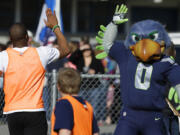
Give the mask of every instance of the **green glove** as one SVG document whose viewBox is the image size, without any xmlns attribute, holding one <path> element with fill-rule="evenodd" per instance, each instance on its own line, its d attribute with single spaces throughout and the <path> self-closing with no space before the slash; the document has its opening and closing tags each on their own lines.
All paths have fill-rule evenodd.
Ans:
<svg viewBox="0 0 180 135">
<path fill-rule="evenodd" d="M 104 50 L 104 46 L 101 44 L 103 44 L 104 32 L 106 31 L 106 27 L 104 25 L 100 25 L 100 31 L 98 32 L 98 36 L 96 36 L 96 41 L 97 41 L 99 45 L 97 47 L 96 45 L 96 50 Z M 109 55 L 105 52 L 102 52 L 100 53 L 97 55 L 96 54 L 96 59 L 103 59 Z"/>
<path fill-rule="evenodd" d="M 125 18 L 126 12 L 127 14 L 128 8 L 125 6 L 127 5 L 122 4 L 121 6 L 117 5 L 116 8 L 115 13 L 113 17 L 113 23 L 117 25 L 119 25 L 119 24 L 127 22 L 128 20 L 129 19 Z"/>
<path fill-rule="evenodd" d="M 178 111 L 180 111 L 180 101 L 176 90 L 172 87 L 171 87 L 169 91 L 168 98 L 169 100 L 176 109 Z"/>
<path fill-rule="evenodd" d="M 97 41 L 99 45 L 97 47 L 96 45 L 96 50 L 100 50 L 103 51 L 101 50 L 105 51 L 97 55 L 96 56 L 97 59 L 102 59 L 108 56 L 107 52 L 108 53 L 107 49 L 108 50 L 111 46 L 112 45 L 106 45 L 106 40 L 107 39 L 103 40 L 104 38 L 104 34 L 106 31 L 106 27 L 102 25 L 100 27 L 100 31 L 98 32 L 98 36 L 96 36 L 96 41 Z M 112 25 L 116 24 L 114 25 L 119 25 L 119 24 L 127 22 L 128 20 L 129 19 L 125 18 L 126 12 L 127 14 L 128 8 L 126 7 L 127 6 L 122 4 L 121 6 L 117 5 L 116 7 L 115 14 L 114 14 L 112 22 L 115 24 L 112 24 Z M 112 28 L 111 23 L 107 26 L 108 29 L 108 26 L 111 27 L 112 30 Z M 114 40 L 112 37 L 110 41 L 113 40 Z M 105 46 L 106 48 L 103 47 Z M 107 32 L 109 32 L 108 30 Z M 115 33 L 114 35 L 116 35 Z M 114 29 L 114 26 L 113 27 Z"/>
</svg>

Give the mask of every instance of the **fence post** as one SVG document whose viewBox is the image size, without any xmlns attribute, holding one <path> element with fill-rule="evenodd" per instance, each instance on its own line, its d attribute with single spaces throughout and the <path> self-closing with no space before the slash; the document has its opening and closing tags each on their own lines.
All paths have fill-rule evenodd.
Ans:
<svg viewBox="0 0 180 135">
<path fill-rule="evenodd" d="M 57 95 L 57 90 L 56 86 L 57 82 L 57 73 L 55 69 L 53 69 L 52 72 L 52 83 L 51 87 L 52 93 L 52 108 L 54 108 L 56 103 Z"/>
</svg>

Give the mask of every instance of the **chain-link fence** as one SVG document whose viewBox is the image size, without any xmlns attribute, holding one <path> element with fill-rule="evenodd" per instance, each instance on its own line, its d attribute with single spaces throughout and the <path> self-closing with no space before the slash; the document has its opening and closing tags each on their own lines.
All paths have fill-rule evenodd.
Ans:
<svg viewBox="0 0 180 135">
<path fill-rule="evenodd" d="M 119 75 L 102 75 L 98 74 L 94 75 L 88 75 L 84 74 L 83 73 L 82 78 L 81 90 L 79 94 L 81 96 L 92 104 L 96 118 L 97 119 L 100 130 L 100 133 L 103 135 L 112 135 L 112 134 L 114 131 L 115 126 L 118 120 L 120 111 L 121 103 L 120 99 L 119 80 Z"/>
<path fill-rule="evenodd" d="M 119 75 L 99 75 L 101 74 L 92 75 L 82 74 L 82 79 L 81 90 L 79 94 L 81 96 L 92 104 L 94 111 L 100 130 L 101 135 L 110 135 L 114 132 L 115 126 L 118 120 L 121 106 L 120 94 L 119 85 Z M 46 79 L 43 94 L 44 103 L 46 111 L 46 116 L 50 127 L 50 119 L 52 110 L 55 105 L 56 101 L 60 96 L 60 95 L 57 90 L 56 85 L 57 80 L 56 79 L 57 74 L 55 70 L 51 73 L 47 73 L 46 75 Z M 7 130 L 6 121 L 6 117 L 2 114 L 2 110 L 4 102 L 3 100 L 4 96 L 4 95 L 1 89 L 0 94 L 0 135 L 4 135 L 8 135 Z M 2 133 L 3 130 L 3 134 Z"/>
</svg>

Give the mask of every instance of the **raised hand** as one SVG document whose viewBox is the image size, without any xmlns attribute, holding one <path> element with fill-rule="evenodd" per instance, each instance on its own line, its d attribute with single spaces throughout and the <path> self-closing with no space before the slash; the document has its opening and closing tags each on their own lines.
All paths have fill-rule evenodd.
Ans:
<svg viewBox="0 0 180 135">
<path fill-rule="evenodd" d="M 60 57 L 58 58 L 62 58 L 66 56 L 70 53 L 70 49 L 69 47 L 66 39 L 62 33 L 59 28 L 60 28 L 58 24 L 58 22 L 55 12 L 55 10 L 53 14 L 50 8 L 49 7 L 46 11 L 47 20 L 44 20 L 45 23 L 47 27 L 51 28 L 54 33 L 55 33 L 58 43 L 57 49 L 58 49 L 60 53 Z"/>
<path fill-rule="evenodd" d="M 56 15 L 54 10 L 54 12 L 53 14 L 51 10 L 49 7 L 46 11 L 47 20 L 44 19 L 44 21 L 47 27 L 48 27 L 52 29 L 55 25 L 58 25 L 58 21 Z"/>
<path fill-rule="evenodd" d="M 102 52 L 97 55 L 96 56 L 97 59 L 102 59 L 108 56 L 109 51 L 117 35 L 118 31 L 117 29 L 118 29 L 117 25 L 119 25 L 119 24 L 127 22 L 128 20 L 129 19 L 125 18 L 126 12 L 127 14 L 128 9 L 125 4 L 124 6 L 123 3 L 121 6 L 117 5 L 116 7 L 115 14 L 114 14 L 112 22 L 105 27 L 102 25 L 100 27 L 100 31 L 98 32 L 98 36 L 96 36 L 96 40 L 99 44 L 96 48 L 96 50 L 100 50 L 104 51 Z"/>
<path fill-rule="evenodd" d="M 96 45 L 96 50 L 104 50 L 104 46 L 101 44 L 103 44 L 104 32 L 106 31 L 106 27 L 104 25 L 100 25 L 100 31 L 98 31 L 98 36 L 96 36 L 96 41 L 97 41 L 99 45 L 97 47 Z M 106 52 L 102 52 L 96 55 L 97 60 L 98 59 L 102 59 L 106 57 L 107 57 L 108 54 Z"/>
<path fill-rule="evenodd" d="M 122 4 L 121 6 L 117 5 L 115 11 L 115 13 L 113 17 L 113 23 L 117 25 L 119 25 L 119 24 L 127 22 L 128 20 L 129 19 L 125 18 L 126 12 L 127 14 L 128 8 L 125 6 L 127 5 Z"/>
</svg>

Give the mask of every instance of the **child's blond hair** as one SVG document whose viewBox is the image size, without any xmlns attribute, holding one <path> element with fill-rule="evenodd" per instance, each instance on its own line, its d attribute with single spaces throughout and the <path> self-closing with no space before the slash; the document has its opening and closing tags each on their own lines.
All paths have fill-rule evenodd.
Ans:
<svg viewBox="0 0 180 135">
<path fill-rule="evenodd" d="M 58 83 L 57 81 L 59 88 L 60 86 L 60 91 L 67 94 L 78 94 L 79 90 L 80 92 L 81 77 L 79 72 L 74 69 L 70 68 L 62 68 L 59 70 L 58 77 Z"/>
</svg>

